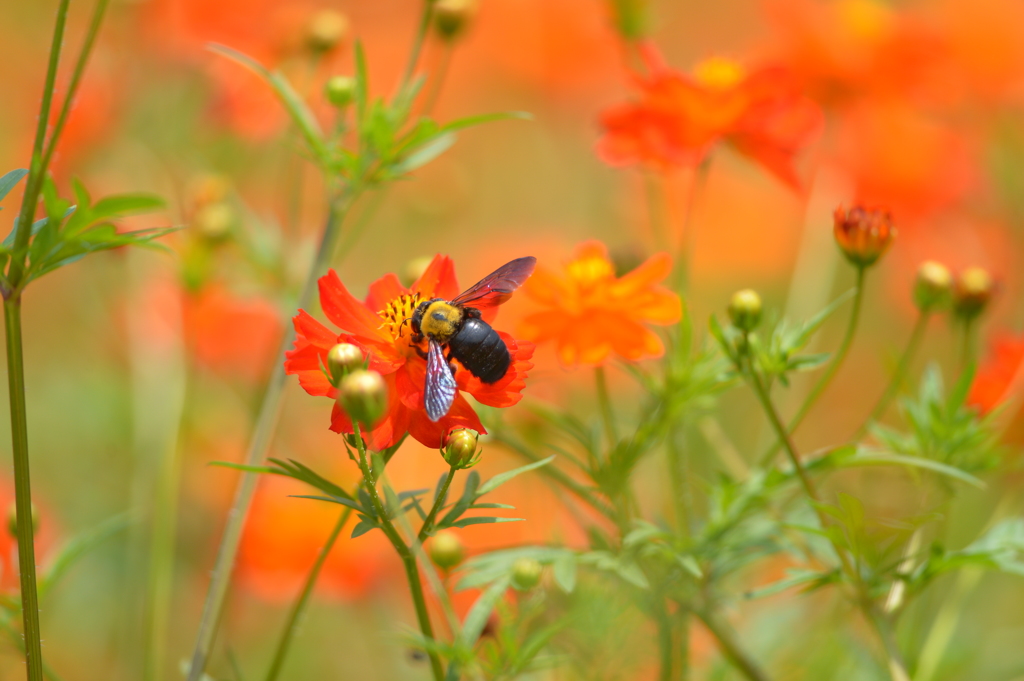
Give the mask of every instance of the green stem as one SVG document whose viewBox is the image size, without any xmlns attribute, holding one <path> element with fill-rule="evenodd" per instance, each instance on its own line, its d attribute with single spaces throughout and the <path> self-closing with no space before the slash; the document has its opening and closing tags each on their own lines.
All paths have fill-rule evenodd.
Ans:
<svg viewBox="0 0 1024 681">
<path fill-rule="evenodd" d="M 25 261 L 31 229 L 46 170 L 43 160 L 44 145 L 59 61 L 68 8 L 69 0 L 61 0 L 57 12 L 57 16 L 50 50 L 48 67 L 34 141 L 29 173 L 16 227 L 14 247 L 12 253 L 8 277 L 11 289 L 16 292 L 24 275 Z"/>
<path fill-rule="evenodd" d="M 829 385 L 843 363 L 852 344 L 858 324 L 864 296 L 864 284 L 866 267 L 857 268 L 855 295 L 848 324 L 839 348 L 830 362 L 828 367 L 806 398 L 796 414 L 790 422 L 786 434 L 794 434 L 811 409 Z M 763 456 L 759 463 L 762 468 L 769 465 L 783 443 L 780 439 Z"/>
<path fill-rule="evenodd" d="M 961 321 L 962 327 L 961 354 L 960 361 L 962 371 L 967 371 L 973 364 L 976 358 L 976 352 L 975 348 L 976 334 L 975 335 L 976 326 L 974 318 L 968 318 Z"/>
<path fill-rule="evenodd" d="M 402 77 L 400 91 L 404 91 L 413 78 L 427 33 L 429 29 L 433 14 L 434 0 L 423 0 L 423 9 L 411 51 Z"/>
<path fill-rule="evenodd" d="M 432 531 L 434 522 L 438 513 L 444 505 L 449 489 L 458 468 L 453 465 L 450 469 L 441 489 L 419 532 L 417 536 L 417 541 L 421 543 L 425 541 Z"/>
<path fill-rule="evenodd" d="M 893 375 L 886 389 L 868 418 L 860 427 L 853 437 L 854 441 L 860 440 L 871 423 L 879 421 L 885 414 L 891 402 L 899 390 L 922 342 L 931 314 L 927 312 L 920 312 L 913 328 L 910 338 Z"/>
<path fill-rule="evenodd" d="M 313 589 L 326 560 L 352 512 L 352 508 L 346 508 L 341 514 L 310 570 L 300 594 L 293 604 L 266 677 L 266 681 L 276 681 L 282 669 L 291 644 L 297 630 L 297 624 L 305 609 L 312 594 Z"/>
<path fill-rule="evenodd" d="M 619 440 L 614 420 L 613 412 L 607 384 L 607 380 L 603 366 L 597 366 L 594 371 L 597 395 L 599 406 L 606 435 L 610 448 L 614 448 Z"/>
<path fill-rule="evenodd" d="M 909 677 L 892 633 L 888 619 L 878 611 L 870 597 L 859 571 L 838 541 L 830 532 L 826 534 L 844 570 L 856 590 L 855 600 L 869 622 L 875 629 L 883 645 L 888 665 L 893 681 L 909 681 Z M 769 395 L 759 376 L 752 369 L 748 373 L 749 379 L 799 478 L 806 494 L 813 507 L 822 528 L 827 529 L 833 524 L 821 508 L 821 499 L 802 463 L 792 440 L 771 400 Z"/>
<path fill-rule="evenodd" d="M 90 55 L 101 26 L 108 5 L 110 0 L 98 0 L 95 7 L 85 39 L 77 61 L 59 114 L 42 157 L 42 165 L 44 169 L 48 167 L 55 149 L 58 140 L 69 115 Z"/>
<path fill-rule="evenodd" d="M 663 183 L 664 179 L 661 174 L 648 170 L 644 175 L 644 183 L 645 195 L 648 208 L 649 222 L 656 250 L 667 251 L 671 250 L 671 237 L 669 229 L 668 211 L 665 200 Z"/>
<path fill-rule="evenodd" d="M 369 467 L 365 447 L 358 422 L 353 419 L 353 430 L 359 454 L 359 464 L 364 480 L 364 485 L 370 498 L 382 530 L 390 541 L 403 562 L 421 631 L 425 638 L 431 641 L 436 639 L 427 609 L 415 555 L 399 534 L 390 519 L 387 510 L 379 497 L 376 487 L 375 478 Z M 444 681 L 444 671 L 439 657 L 434 649 L 430 648 L 427 652 L 435 681 Z"/>
<path fill-rule="evenodd" d="M 673 681 L 674 675 L 674 651 L 672 625 L 670 616 L 664 610 L 661 603 L 654 605 L 659 610 L 655 619 L 657 628 L 660 659 L 659 666 L 659 681 Z"/>
<path fill-rule="evenodd" d="M 733 666 L 751 681 L 769 681 L 769 677 L 738 641 L 736 634 L 729 625 L 717 619 L 711 612 L 697 609 L 694 613 L 702 622 L 715 639 L 720 650 Z"/>
<path fill-rule="evenodd" d="M 437 102 L 450 69 L 452 58 L 454 51 L 454 42 L 451 40 L 446 40 L 443 45 L 440 63 L 435 76 L 424 99 L 422 110 L 422 116 L 429 116 Z"/>
<path fill-rule="evenodd" d="M 4 302 L 14 471 L 15 481 L 17 538 L 26 663 L 29 681 L 43 681 L 43 670 L 41 647 L 40 620 L 39 615 L 29 461 L 27 417 L 21 319 L 21 295 L 16 293 Z"/>
<path fill-rule="evenodd" d="M 695 169 L 687 201 L 682 234 L 680 236 L 675 279 L 676 289 L 680 294 L 685 296 L 689 290 L 696 231 L 696 215 L 699 203 L 704 193 L 710 173 L 711 161 L 711 156 L 707 155 Z"/>
<path fill-rule="evenodd" d="M 219 623 L 242 533 L 258 477 L 255 473 L 243 472 L 239 481 L 223 534 L 203 610 L 188 674 L 187 681 L 199 681 L 206 667 Z M 244 463 L 251 466 L 257 465 L 265 458 L 279 415 L 286 378 L 283 360 L 285 352 L 290 349 L 295 337 L 294 329 L 289 328 L 278 351 L 278 358 L 264 394 Z M 350 188 L 345 194 L 331 201 L 327 223 L 313 264 L 310 270 L 298 303 L 300 309 L 308 307 L 317 288 L 318 279 L 330 260 L 338 233 L 345 216 L 358 194 L 358 188 Z"/>
</svg>

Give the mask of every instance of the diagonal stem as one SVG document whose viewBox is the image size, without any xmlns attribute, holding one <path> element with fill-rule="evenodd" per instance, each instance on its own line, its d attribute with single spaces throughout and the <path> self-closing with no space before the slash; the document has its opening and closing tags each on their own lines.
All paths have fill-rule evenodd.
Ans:
<svg viewBox="0 0 1024 681">
<path fill-rule="evenodd" d="M 917 318 L 907 345 L 900 359 L 896 369 L 886 389 L 868 418 L 860 427 L 855 434 L 853 440 L 858 441 L 864 436 L 870 424 L 879 421 L 885 414 L 890 404 L 901 386 L 922 342 L 931 314 L 922 310 Z"/>
<path fill-rule="evenodd" d="M 451 484 L 458 468 L 454 465 L 452 465 L 433 505 L 424 521 L 420 531 L 417 536 L 417 541 L 421 543 L 425 541 L 432 531 L 436 516 L 444 505 Z"/>
</svg>

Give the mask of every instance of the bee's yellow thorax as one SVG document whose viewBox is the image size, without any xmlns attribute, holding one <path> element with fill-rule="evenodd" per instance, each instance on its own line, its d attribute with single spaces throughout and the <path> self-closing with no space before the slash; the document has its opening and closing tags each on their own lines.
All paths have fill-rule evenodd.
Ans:
<svg viewBox="0 0 1024 681">
<path fill-rule="evenodd" d="M 420 323 L 420 332 L 442 344 L 448 342 L 458 329 L 458 325 L 464 315 L 461 309 L 442 301 L 438 301 L 429 305 L 424 314 Z"/>
</svg>

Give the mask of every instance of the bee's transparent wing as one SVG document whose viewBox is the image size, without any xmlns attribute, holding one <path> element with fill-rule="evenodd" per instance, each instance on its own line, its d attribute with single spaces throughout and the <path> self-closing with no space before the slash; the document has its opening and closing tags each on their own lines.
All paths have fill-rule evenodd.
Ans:
<svg viewBox="0 0 1024 681">
<path fill-rule="evenodd" d="M 478 282 L 452 300 L 450 304 L 483 309 L 499 305 L 510 298 L 513 292 L 526 281 L 533 272 L 536 264 L 536 257 L 526 256 L 507 263 Z"/>
<path fill-rule="evenodd" d="M 430 420 L 436 422 L 447 414 L 453 402 L 457 389 L 455 381 L 444 355 L 442 345 L 431 339 L 429 345 L 424 393 L 424 403 L 426 412 Z"/>
</svg>

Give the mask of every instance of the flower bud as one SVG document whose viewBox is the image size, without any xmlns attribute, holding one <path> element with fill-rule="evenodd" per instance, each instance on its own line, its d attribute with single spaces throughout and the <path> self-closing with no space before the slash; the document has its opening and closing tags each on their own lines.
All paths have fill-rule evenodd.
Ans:
<svg viewBox="0 0 1024 681">
<path fill-rule="evenodd" d="M 475 465 L 480 459 L 481 452 L 477 448 L 479 435 L 477 431 L 466 428 L 461 428 L 452 431 L 449 435 L 442 452 L 446 462 L 459 469 L 468 469 Z"/>
<path fill-rule="evenodd" d="M 994 292 L 995 285 L 991 276 L 985 269 L 978 267 L 972 267 L 963 271 L 956 280 L 953 289 L 953 308 L 955 313 L 966 320 L 971 320 L 981 314 L 987 306 Z"/>
<path fill-rule="evenodd" d="M 221 241 L 229 234 L 236 220 L 235 210 L 226 202 L 217 202 L 201 206 L 195 213 L 192 222 L 202 237 L 211 241 Z"/>
<path fill-rule="evenodd" d="M 512 564 L 511 583 L 514 588 L 520 591 L 527 591 L 533 588 L 539 584 L 543 570 L 542 564 L 537 560 L 530 558 L 519 558 Z"/>
<path fill-rule="evenodd" d="M 335 107 L 340 109 L 349 105 L 354 99 L 355 95 L 356 83 L 352 77 L 337 75 L 328 79 L 324 88 L 324 95 L 328 102 Z"/>
<path fill-rule="evenodd" d="M 434 7 L 434 26 L 441 38 L 447 41 L 453 40 L 460 36 L 477 11 L 477 0 L 437 0 Z"/>
<path fill-rule="evenodd" d="M 834 211 L 834 236 L 840 248 L 851 263 L 858 268 L 865 268 L 875 263 L 887 250 L 896 234 L 891 215 L 888 211 L 867 208 L 857 205 L 848 211 L 841 206 Z"/>
<path fill-rule="evenodd" d="M 339 382 L 338 402 L 352 420 L 368 428 L 372 427 L 384 413 L 387 407 L 387 388 L 381 375 L 375 371 L 360 369 L 351 372 Z"/>
<path fill-rule="evenodd" d="M 314 14 L 310 19 L 306 27 L 305 40 L 307 48 L 312 52 L 319 53 L 330 51 L 339 45 L 348 35 L 350 28 L 349 20 L 344 14 L 332 9 L 324 9 Z"/>
<path fill-rule="evenodd" d="M 343 378 L 350 372 L 364 368 L 365 363 L 363 354 L 360 348 L 350 343 L 339 343 L 331 348 L 327 356 L 327 363 L 330 381 L 333 386 L 338 387 Z"/>
<path fill-rule="evenodd" d="M 9 508 L 7 522 L 7 528 L 10 536 L 17 537 L 17 513 L 16 504 L 12 503 Z M 39 513 L 35 504 L 31 504 L 31 520 L 34 533 L 38 532 L 40 521 Z"/>
<path fill-rule="evenodd" d="M 762 309 L 762 302 L 758 293 L 751 289 L 743 289 L 733 294 L 728 307 L 728 313 L 734 326 L 744 332 L 749 332 L 756 328 L 761 319 Z"/>
<path fill-rule="evenodd" d="M 950 306 L 952 299 L 953 278 L 948 269 L 940 263 L 933 261 L 926 261 L 919 267 L 914 285 L 913 296 L 915 304 L 921 312 L 932 312 L 944 310 Z"/>
<path fill-rule="evenodd" d="M 447 571 L 461 563 L 465 555 L 464 545 L 456 533 L 449 531 L 440 531 L 432 538 L 428 547 L 428 554 L 432 562 L 439 568 Z"/>
</svg>

